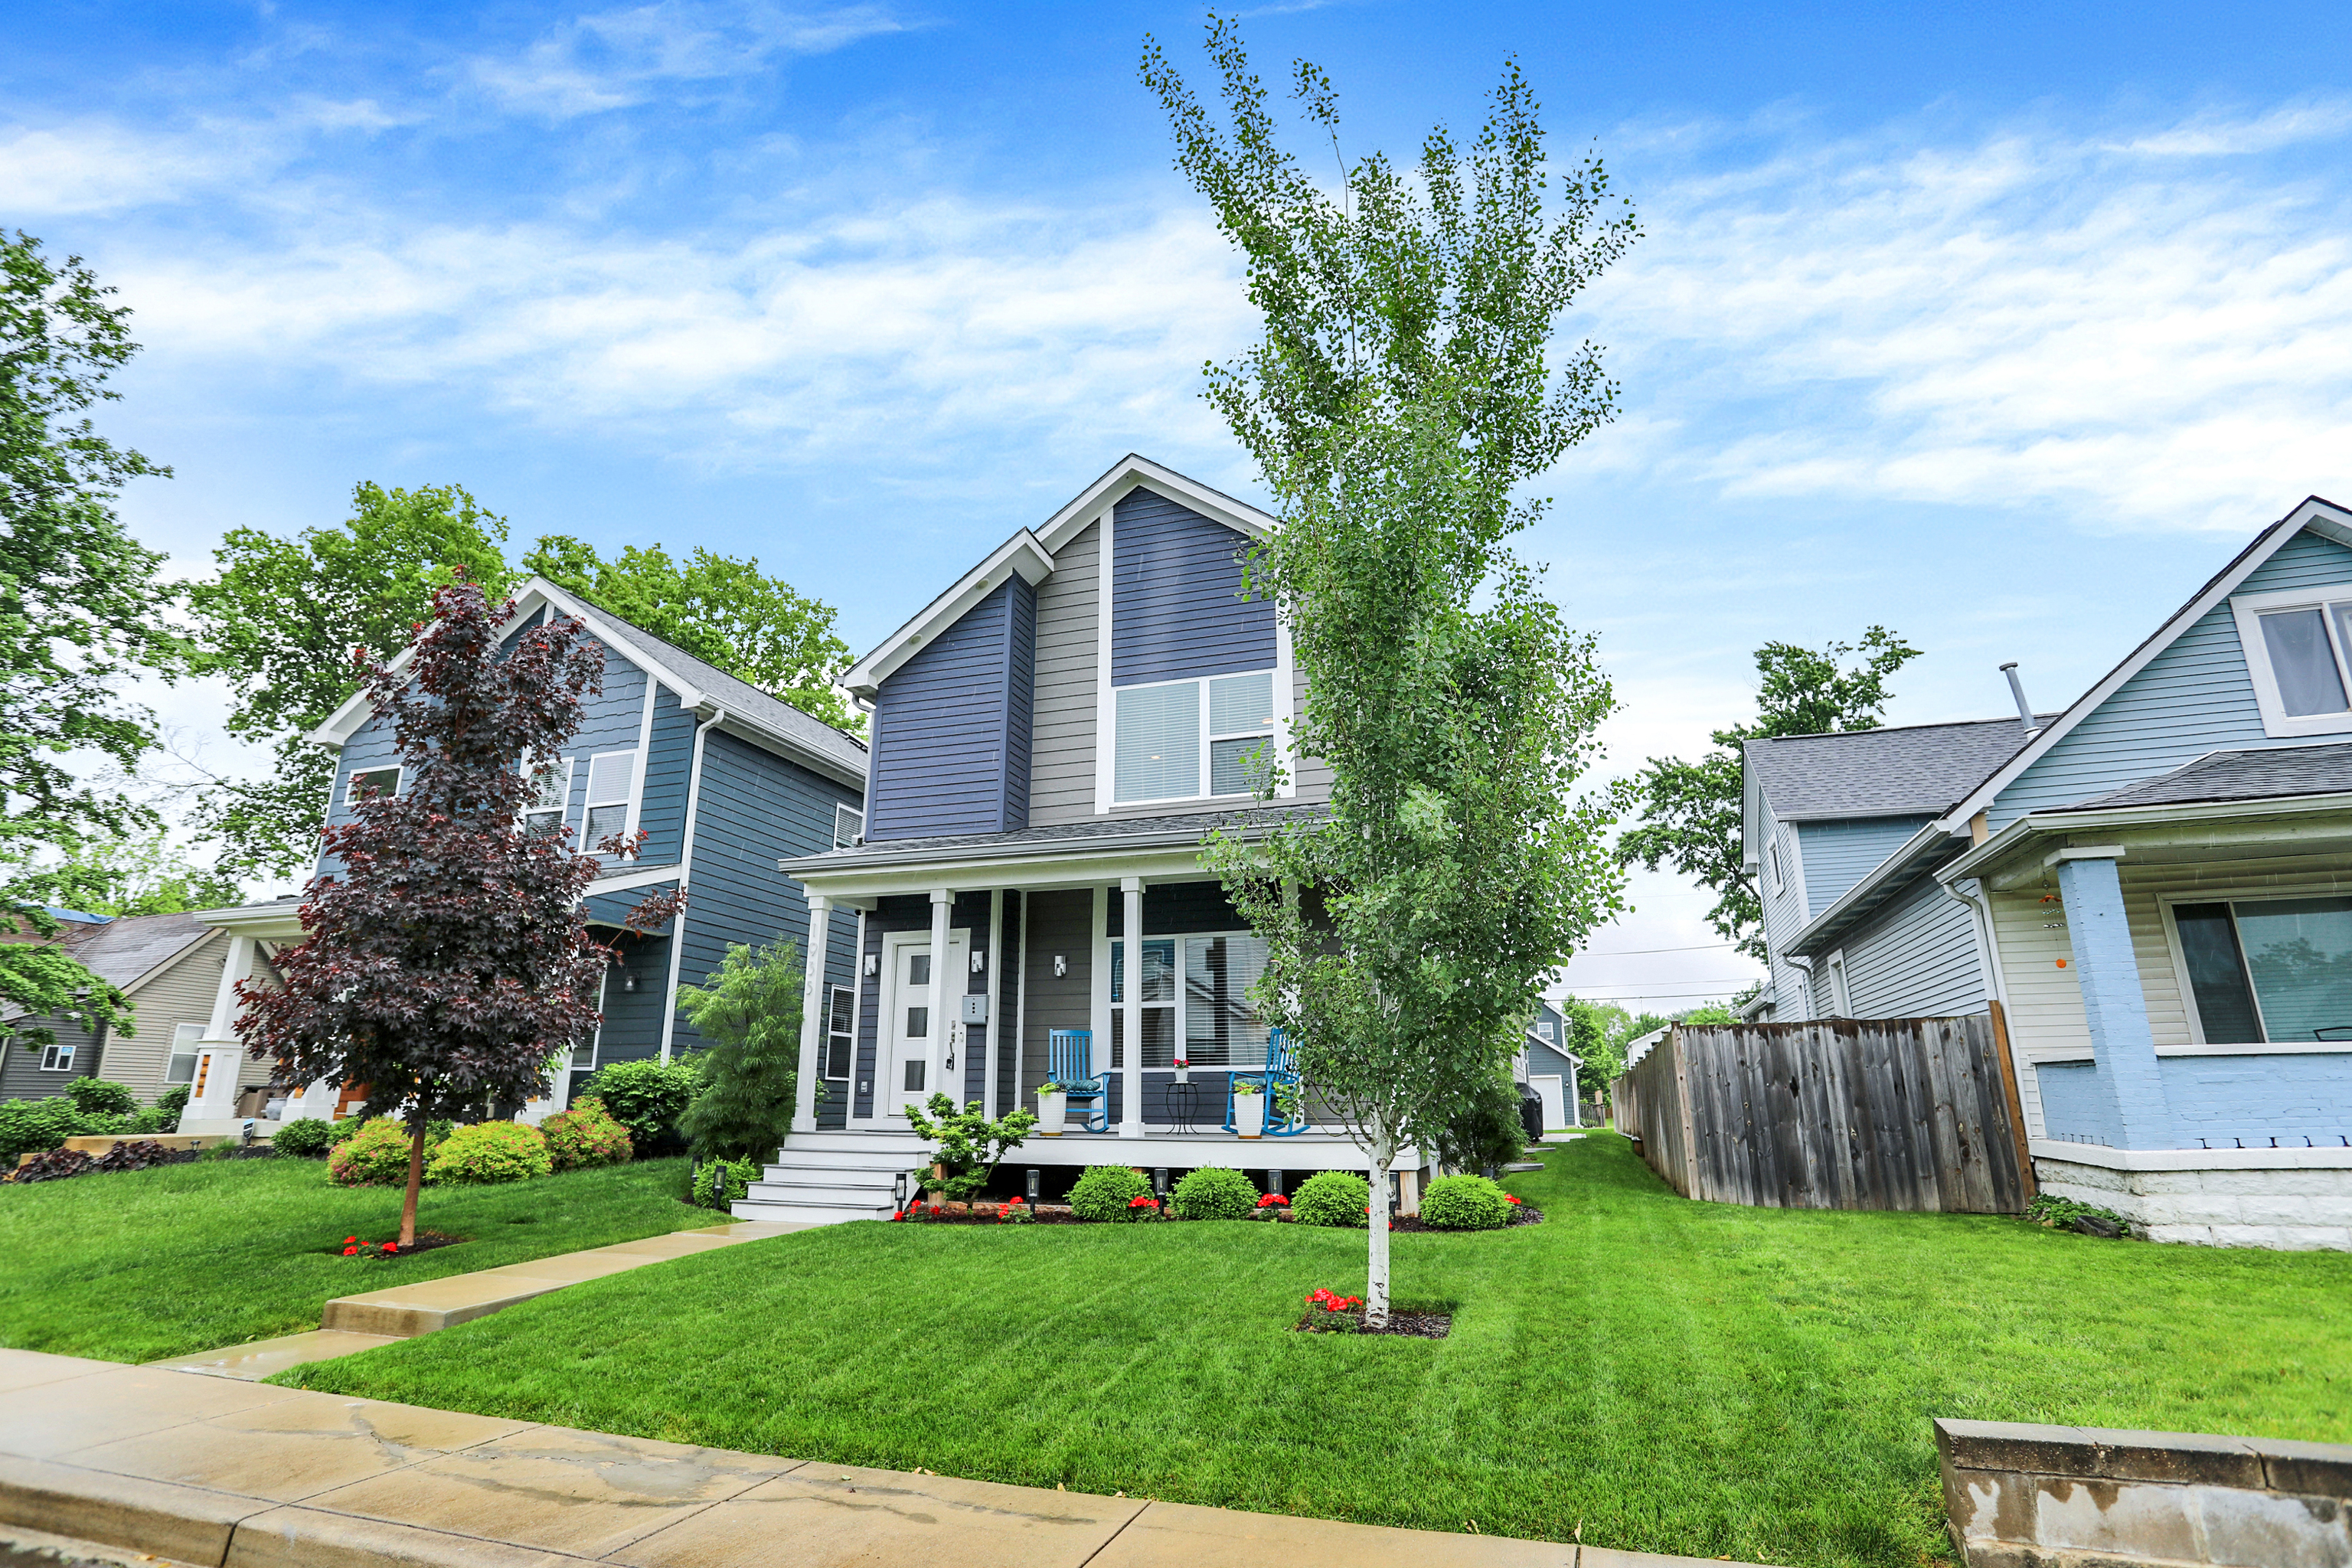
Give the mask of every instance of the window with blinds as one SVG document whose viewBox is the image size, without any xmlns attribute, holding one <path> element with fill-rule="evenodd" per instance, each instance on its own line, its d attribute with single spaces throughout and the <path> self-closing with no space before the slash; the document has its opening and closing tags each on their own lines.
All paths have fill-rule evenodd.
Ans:
<svg viewBox="0 0 2352 1568">
<path fill-rule="evenodd" d="M 634 749 L 597 754 L 590 760 L 586 810 L 580 847 L 593 853 L 604 841 L 626 831 L 637 781 L 637 752 Z"/>
<path fill-rule="evenodd" d="M 1258 671 L 1119 689 L 1117 692 L 1113 799 L 1119 804 L 1249 795 L 1265 782 L 1272 763 L 1276 723 L 1274 671 Z"/>
</svg>

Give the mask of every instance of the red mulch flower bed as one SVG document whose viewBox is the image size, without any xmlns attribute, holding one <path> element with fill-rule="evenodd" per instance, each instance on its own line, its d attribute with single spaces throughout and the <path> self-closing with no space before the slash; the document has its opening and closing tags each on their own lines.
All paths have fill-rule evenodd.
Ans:
<svg viewBox="0 0 2352 1568">
<path fill-rule="evenodd" d="M 434 1232 L 419 1232 L 410 1245 L 404 1247 L 393 1241 L 380 1243 L 363 1242 L 354 1236 L 346 1237 L 335 1250 L 344 1257 L 365 1258 L 396 1258 L 461 1243 L 467 1239 Z"/>
<path fill-rule="evenodd" d="M 1307 1298 L 1307 1312 L 1293 1327 L 1296 1331 L 1313 1333 L 1355 1333 L 1437 1339 L 1449 1336 L 1452 1319 L 1451 1313 L 1407 1310 L 1391 1306 L 1386 1324 L 1376 1328 L 1365 1325 L 1362 1298 L 1344 1297 L 1320 1288 Z"/>
</svg>

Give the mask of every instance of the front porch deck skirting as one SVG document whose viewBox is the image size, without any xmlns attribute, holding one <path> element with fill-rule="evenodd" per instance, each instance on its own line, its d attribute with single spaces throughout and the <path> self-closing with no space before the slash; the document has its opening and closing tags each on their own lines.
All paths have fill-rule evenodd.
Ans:
<svg viewBox="0 0 2352 1568">
<path fill-rule="evenodd" d="M 2036 1174 L 2042 1193 L 2104 1207 L 2124 1215 L 2151 1241 L 2294 1250 L 2352 1250 L 2352 1148 L 2230 1151 L 2128 1151 L 2036 1142 L 2033 1150 Z"/>
</svg>

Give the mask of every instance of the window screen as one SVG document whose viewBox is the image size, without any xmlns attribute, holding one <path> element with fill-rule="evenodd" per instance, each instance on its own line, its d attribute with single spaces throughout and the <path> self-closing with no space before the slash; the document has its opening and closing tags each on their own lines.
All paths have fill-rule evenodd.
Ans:
<svg viewBox="0 0 2352 1568">
<path fill-rule="evenodd" d="M 2202 1033 L 2209 1043 L 2257 1043 L 2263 1039 L 2229 906 L 2225 903 L 2176 904 L 2174 916 Z"/>
<path fill-rule="evenodd" d="M 1275 721 L 1273 671 L 1212 679 L 1209 685 L 1211 794 L 1216 795 L 1252 794 L 1264 785 L 1267 775 Z"/>
<path fill-rule="evenodd" d="M 2266 650 L 2285 713 L 2293 717 L 2344 712 L 2347 707 L 2344 684 L 2321 610 L 2311 608 L 2265 614 L 2260 617 Z"/>
<path fill-rule="evenodd" d="M 636 780 L 637 753 L 633 750 L 598 754 L 590 763 L 586 814 L 581 847 L 593 853 L 604 841 L 625 831 Z"/>
<path fill-rule="evenodd" d="M 1187 681 L 1169 685 L 1122 689 L 1117 692 L 1114 800 L 1124 802 L 1198 796 L 1201 792 L 1201 683 Z"/>
<path fill-rule="evenodd" d="M 864 815 L 862 811 L 846 805 L 835 805 L 833 847 L 837 849 L 852 847 L 864 830 Z"/>
<path fill-rule="evenodd" d="M 2239 901 L 2234 906 L 2239 937 L 2259 1008 L 2264 1038 L 2273 1041 L 2305 1041 L 2343 1037 L 2333 1032 L 2352 1026 L 2352 898 Z"/>
<path fill-rule="evenodd" d="M 525 825 L 534 831 L 551 832 L 562 826 L 569 801 L 572 767 L 571 759 L 554 758 L 541 768 L 530 769 L 535 787 L 533 797 L 524 815 Z"/>
</svg>

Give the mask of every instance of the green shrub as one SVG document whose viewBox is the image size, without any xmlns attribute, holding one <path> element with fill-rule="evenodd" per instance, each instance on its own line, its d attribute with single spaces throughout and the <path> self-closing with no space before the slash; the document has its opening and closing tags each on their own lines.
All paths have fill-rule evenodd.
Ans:
<svg viewBox="0 0 2352 1568">
<path fill-rule="evenodd" d="M 128 1119 L 127 1131 L 142 1133 L 168 1133 L 175 1131 L 179 1118 L 177 1111 L 167 1110 L 159 1105 L 142 1108 Z"/>
<path fill-rule="evenodd" d="M 1511 1206 L 1498 1183 L 1475 1173 L 1444 1176 L 1431 1183 L 1421 1198 L 1420 1217 L 1432 1228 L 1470 1230 L 1498 1228 L 1507 1225 Z"/>
<path fill-rule="evenodd" d="M 1290 1211 L 1295 1220 L 1307 1225 L 1347 1227 L 1367 1226 L 1370 1187 L 1366 1179 L 1350 1172 L 1327 1171 L 1309 1177 L 1293 1193 Z"/>
<path fill-rule="evenodd" d="M 331 1134 L 329 1122 L 314 1118 L 304 1118 L 282 1123 L 271 1138 L 272 1151 L 280 1155 L 310 1158 L 323 1156 L 330 1149 Z"/>
<path fill-rule="evenodd" d="M 551 1174 L 551 1165 L 546 1141 L 538 1128 L 516 1121 L 486 1121 L 457 1128 L 429 1157 L 425 1179 L 438 1185 L 494 1184 Z"/>
<path fill-rule="evenodd" d="M 786 941 L 757 949 L 732 943 L 719 970 L 709 974 L 703 986 L 681 985 L 677 998 L 678 1010 L 710 1044 L 697 1055 L 700 1087 L 677 1121 L 697 1161 L 772 1159 L 789 1130 L 794 1111 L 803 986 L 798 945 Z"/>
<path fill-rule="evenodd" d="M 360 1131 L 368 1119 L 360 1115 L 352 1115 L 331 1122 L 329 1135 L 331 1146 L 339 1147 L 347 1142 Z"/>
<path fill-rule="evenodd" d="M 404 1123 L 392 1118 L 369 1118 L 334 1149 L 330 1159 L 330 1178 L 337 1184 L 346 1186 L 380 1185 L 406 1185 L 411 1151 L 411 1135 Z"/>
<path fill-rule="evenodd" d="M 633 1156 L 633 1145 L 628 1131 L 609 1114 L 600 1100 L 583 1098 L 566 1111 L 546 1118 L 540 1125 L 554 1171 L 583 1169 L 628 1162 Z"/>
<path fill-rule="evenodd" d="M 58 1098 L 36 1100 L 14 1100 L 0 1103 L 0 1163 L 12 1168 L 23 1153 L 56 1150 L 68 1138 L 79 1134 L 83 1118 L 69 1100 Z"/>
<path fill-rule="evenodd" d="M 64 1091 L 78 1110 L 88 1116 L 131 1117 L 141 1109 L 135 1094 L 126 1086 L 101 1079 L 89 1078 L 69 1080 Z"/>
<path fill-rule="evenodd" d="M 743 1196 L 750 1184 L 760 1176 L 760 1168 L 747 1158 L 731 1160 L 712 1160 L 697 1163 L 693 1169 L 689 1185 L 691 1202 L 698 1206 L 726 1211 L 731 1208 L 731 1204 Z M 725 1176 L 725 1201 L 719 1200 L 719 1177 L 723 1173 Z"/>
<path fill-rule="evenodd" d="M 184 1116 L 191 1095 L 191 1085 L 184 1083 L 169 1087 L 159 1095 L 152 1110 L 168 1118 L 164 1131 L 175 1130 L 179 1119 Z"/>
<path fill-rule="evenodd" d="M 1192 1171 L 1178 1181 L 1171 1194 L 1176 1214 L 1186 1220 L 1244 1219 L 1254 1211 L 1261 1194 L 1258 1189 L 1238 1170 L 1203 1166 Z"/>
<path fill-rule="evenodd" d="M 1068 1202 L 1075 1217 L 1091 1221 L 1126 1221 L 1136 1217 L 1136 1212 L 1129 1207 L 1132 1198 L 1150 1194 L 1150 1184 L 1140 1172 L 1120 1164 L 1088 1167 L 1073 1188 Z"/>
<path fill-rule="evenodd" d="M 681 1152 L 686 1145 L 678 1128 L 679 1121 L 701 1086 L 701 1068 L 695 1058 L 685 1058 L 666 1066 L 652 1059 L 612 1063 L 597 1070 L 581 1089 L 580 1096 L 599 1099 L 609 1114 L 627 1129 L 637 1158 Z"/>
</svg>

